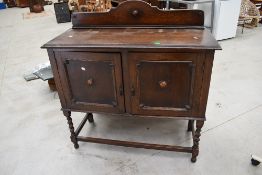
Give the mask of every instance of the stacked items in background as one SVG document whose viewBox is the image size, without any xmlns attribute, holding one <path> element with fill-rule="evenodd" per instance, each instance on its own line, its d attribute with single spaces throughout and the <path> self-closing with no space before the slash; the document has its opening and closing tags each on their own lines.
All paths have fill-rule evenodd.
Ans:
<svg viewBox="0 0 262 175">
<path fill-rule="evenodd" d="M 260 23 L 262 23 L 262 0 L 251 0 L 252 3 L 255 4 L 256 8 L 259 10 L 260 16 Z"/>
<path fill-rule="evenodd" d="M 243 27 L 257 27 L 260 17 L 260 13 L 255 4 L 254 4 L 249 0 L 242 0 L 241 4 L 240 13 L 240 18 L 239 20 L 243 22 Z"/>
<path fill-rule="evenodd" d="M 0 0 L 0 11 L 2 9 L 6 9 L 6 4 L 2 1 L 4 0 Z"/>
<path fill-rule="evenodd" d="M 29 0 L 29 6 L 30 12 L 39 13 L 43 11 L 44 11 L 44 0 Z"/>
<path fill-rule="evenodd" d="M 40 12 L 44 10 L 43 6 L 46 5 L 51 5 L 52 3 L 52 1 L 44 0 L 4 0 L 2 1 L 6 4 L 8 8 L 17 7 L 23 8 L 28 7 L 29 7 L 31 13 L 32 12 Z M 35 6 L 36 5 L 38 6 Z"/>
<path fill-rule="evenodd" d="M 70 0 L 69 2 L 69 6 L 70 10 L 74 11 L 89 12 L 102 12 L 109 11 L 112 7 L 111 0 Z"/>
<path fill-rule="evenodd" d="M 27 0 L 16 0 L 16 6 L 19 7 L 24 8 L 25 7 L 29 7 L 29 1 Z"/>
<path fill-rule="evenodd" d="M 9 8 L 16 7 L 16 3 L 15 0 L 4 0 L 4 2 L 7 6 Z"/>
<path fill-rule="evenodd" d="M 65 0 L 62 2 L 54 3 L 54 7 L 57 21 L 57 23 L 61 23 L 70 22 L 71 20 L 71 13 L 74 12 L 104 12 L 110 10 L 112 6 L 111 4 L 111 0 L 86 0 L 85 2 L 82 0 L 69 0 L 69 2 Z"/>
<path fill-rule="evenodd" d="M 73 12 L 104 12 L 108 11 L 113 7 L 111 6 L 115 7 L 119 5 L 118 4 L 123 2 L 127 0 L 69 0 L 68 5 L 69 5 L 69 9 Z M 165 7 L 165 0 L 142 0 L 144 1 L 152 5 L 152 6 L 156 6 L 160 9 L 166 8 Z M 186 9 L 187 7 L 187 5 L 182 3 L 181 3 L 174 2 L 170 3 L 171 8 L 176 9 Z"/>
</svg>

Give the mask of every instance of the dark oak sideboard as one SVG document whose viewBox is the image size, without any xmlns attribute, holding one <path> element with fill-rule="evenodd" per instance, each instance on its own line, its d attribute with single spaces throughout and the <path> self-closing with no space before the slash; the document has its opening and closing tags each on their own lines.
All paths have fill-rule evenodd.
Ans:
<svg viewBox="0 0 262 175">
<path fill-rule="evenodd" d="M 72 141 L 75 148 L 79 147 L 78 142 L 82 141 L 115 145 L 192 153 L 191 161 L 195 163 L 199 150 L 200 132 L 205 120 L 205 114 L 214 55 L 215 50 L 222 49 L 207 29 L 203 28 L 204 14 L 199 10 L 185 10 L 163 11 L 142 1 L 127 1 L 105 13 L 76 13 L 72 15 L 72 28 L 44 45 L 43 48 L 47 48 L 63 112 L 68 121 Z M 188 120 L 188 131 L 192 131 L 193 139 L 193 146 L 189 147 L 124 141 L 80 136 L 79 133 L 87 121 L 94 122 L 92 113 L 120 114 L 121 116 L 165 117 Z M 71 116 L 71 111 L 83 112 L 87 113 L 83 120 L 77 129 L 74 128 Z"/>
</svg>

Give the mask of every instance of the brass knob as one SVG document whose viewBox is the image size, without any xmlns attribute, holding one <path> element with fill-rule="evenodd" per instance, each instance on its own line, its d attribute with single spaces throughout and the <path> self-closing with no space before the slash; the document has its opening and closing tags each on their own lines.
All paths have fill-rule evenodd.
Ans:
<svg viewBox="0 0 262 175">
<path fill-rule="evenodd" d="M 132 13 L 133 16 L 137 16 L 138 14 L 138 10 L 133 10 Z"/>
<path fill-rule="evenodd" d="M 159 81 L 159 84 L 161 88 L 163 88 L 167 87 L 167 82 L 165 81 Z"/>
<path fill-rule="evenodd" d="M 91 78 L 87 80 L 87 83 L 89 86 L 93 85 L 93 79 Z"/>
</svg>

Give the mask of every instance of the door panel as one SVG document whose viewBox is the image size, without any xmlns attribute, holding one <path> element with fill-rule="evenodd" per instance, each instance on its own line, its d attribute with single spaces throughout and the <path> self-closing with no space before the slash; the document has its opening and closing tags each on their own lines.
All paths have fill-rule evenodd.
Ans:
<svg viewBox="0 0 262 175">
<path fill-rule="evenodd" d="M 131 83 L 130 87 L 132 103 L 132 113 L 136 114 L 151 115 L 159 115 L 182 116 L 190 116 L 192 111 L 194 98 L 194 90 L 201 87 L 195 81 L 196 73 L 199 74 L 196 70 L 198 64 L 197 59 L 198 54 L 174 53 L 130 53 L 129 59 Z"/>
<path fill-rule="evenodd" d="M 116 96 L 114 75 L 114 71 L 112 68 L 112 62 L 108 61 L 88 61 L 72 60 L 68 60 L 68 62 L 66 65 L 66 69 L 68 74 L 69 82 L 74 100 L 79 103 L 90 103 L 97 104 L 112 105 L 116 104 Z M 105 91 L 105 87 L 107 87 L 106 89 Z"/>
<path fill-rule="evenodd" d="M 191 61 L 180 62 L 176 61 L 160 61 L 162 62 L 154 61 L 142 61 L 139 65 L 139 75 L 138 73 L 139 79 L 138 79 L 140 86 L 140 105 L 144 106 L 153 107 L 164 107 L 181 109 L 182 110 L 190 105 L 190 99 L 191 91 L 190 91 L 192 84 L 192 70 L 193 66 Z"/>
<path fill-rule="evenodd" d="M 124 112 L 124 102 L 122 80 L 121 59 L 120 54 L 114 53 L 100 53 L 78 52 L 60 52 L 61 61 L 59 65 L 61 65 L 59 68 L 65 78 L 61 78 L 66 87 L 68 87 L 67 98 L 68 103 L 72 109 L 80 110 L 84 110 L 106 112 Z"/>
</svg>

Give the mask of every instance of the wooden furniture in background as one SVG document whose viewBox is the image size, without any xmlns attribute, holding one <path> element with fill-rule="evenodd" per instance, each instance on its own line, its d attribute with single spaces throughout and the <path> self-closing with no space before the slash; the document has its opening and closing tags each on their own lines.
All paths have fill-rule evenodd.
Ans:
<svg viewBox="0 0 262 175">
<path fill-rule="evenodd" d="M 54 91 L 58 91 L 57 90 L 54 79 L 52 79 L 54 78 L 50 79 L 49 78 L 48 83 L 50 90 Z"/>
<path fill-rule="evenodd" d="M 16 7 L 16 3 L 15 0 L 3 0 L 3 1 L 7 6 L 9 8 Z"/>
<path fill-rule="evenodd" d="M 29 6 L 30 12 L 40 13 L 40 12 L 44 11 L 44 0 L 29 0 Z"/>
<path fill-rule="evenodd" d="M 79 7 L 79 11 L 84 12 L 105 12 L 109 11 L 112 7 L 111 0 L 87 0 L 83 1 L 81 0 L 79 4 L 80 4 Z"/>
<path fill-rule="evenodd" d="M 205 114 L 214 55 L 214 51 L 221 48 L 208 30 L 203 27 L 204 19 L 202 10 L 194 10 L 163 11 L 142 1 L 127 1 L 122 3 L 117 7 L 106 13 L 73 13 L 72 18 L 73 28 L 47 43 L 42 48 L 47 48 L 63 112 L 68 121 L 72 141 L 75 148 L 79 147 L 78 142 L 81 141 L 151 149 L 185 152 L 192 154 L 191 162 L 195 162 L 199 151 L 200 132 L 206 118 Z M 118 114 L 123 117 L 127 116 L 132 117 L 136 116 L 180 119 L 188 120 L 188 131 L 192 131 L 193 139 L 193 147 L 188 147 L 124 141 L 80 136 L 81 130 L 87 121 L 94 122 L 92 113 L 99 113 Z M 83 112 L 87 113 L 83 120 L 77 129 L 74 128 L 71 116 L 71 111 Z"/>
<path fill-rule="evenodd" d="M 17 7 L 26 8 L 24 7 L 29 7 L 29 0 L 16 0 Z"/>
</svg>

